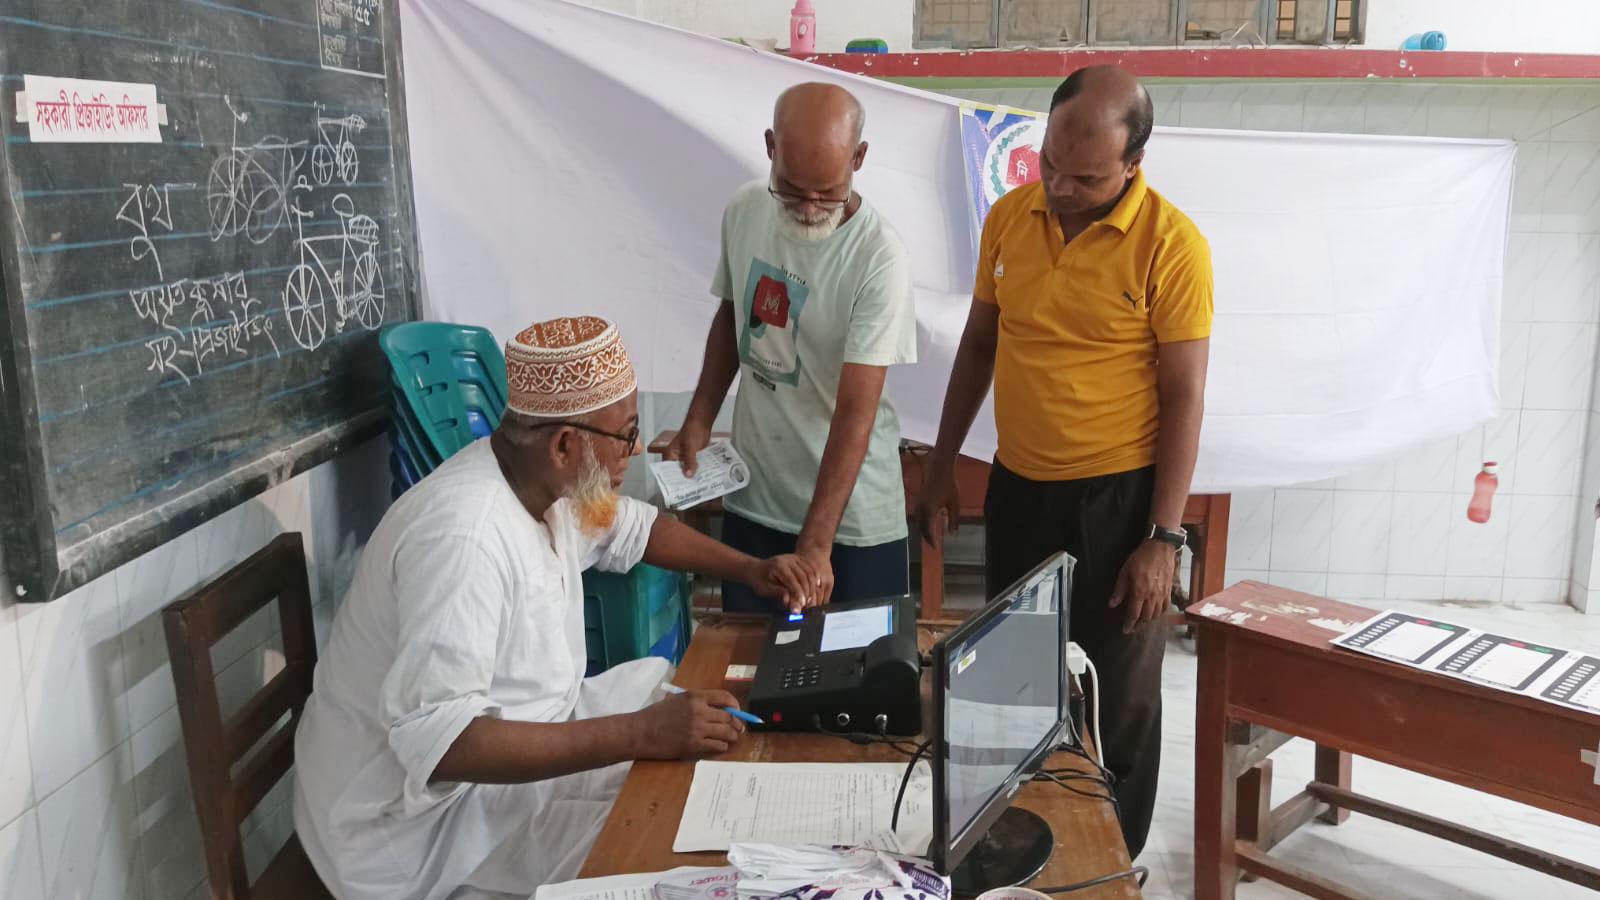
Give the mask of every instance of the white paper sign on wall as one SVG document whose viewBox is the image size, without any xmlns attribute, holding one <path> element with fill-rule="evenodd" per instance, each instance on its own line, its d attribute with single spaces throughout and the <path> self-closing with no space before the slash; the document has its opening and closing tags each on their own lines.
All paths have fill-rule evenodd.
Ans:
<svg viewBox="0 0 1600 900">
<path fill-rule="evenodd" d="M 160 126 L 165 120 L 165 108 L 158 103 L 155 85 L 29 75 L 24 75 L 25 91 L 18 96 L 18 121 L 28 122 L 30 140 L 35 143 L 158 143 L 162 141 Z"/>
</svg>

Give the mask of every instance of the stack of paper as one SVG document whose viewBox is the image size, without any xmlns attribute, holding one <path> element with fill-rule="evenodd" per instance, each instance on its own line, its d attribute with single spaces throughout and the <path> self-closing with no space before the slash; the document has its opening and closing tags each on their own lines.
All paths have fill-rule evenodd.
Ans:
<svg viewBox="0 0 1600 900">
<path fill-rule="evenodd" d="M 736 895 L 739 872 L 733 867 L 708 869 L 682 868 L 663 874 L 655 886 L 655 900 L 732 900 Z"/>
<path fill-rule="evenodd" d="M 878 851 L 863 848 L 835 849 L 818 846 L 785 846 L 755 843 L 736 843 L 728 850 L 729 861 L 739 873 L 738 888 L 742 896 L 767 896 L 786 893 L 809 885 L 824 889 L 877 888 L 893 886 L 901 883 L 890 859 Z"/>
<path fill-rule="evenodd" d="M 656 900 L 658 883 L 665 880 L 677 885 L 698 878 L 721 873 L 726 879 L 731 880 L 733 870 L 724 868 L 681 867 L 665 872 L 630 874 L 575 880 L 561 883 L 541 885 L 535 892 L 533 900 Z M 676 896 L 667 900 L 683 900 Z"/>
<path fill-rule="evenodd" d="M 925 762 L 918 763 L 901 802 L 898 830 L 891 828 L 896 798 L 906 765 L 898 763 L 755 763 L 700 761 L 697 766 L 673 848 L 678 853 L 729 849 L 734 842 L 760 842 L 790 846 L 810 845 L 865 847 L 915 855 L 924 854 L 932 836 L 931 770 Z"/>
<path fill-rule="evenodd" d="M 884 897 L 887 889 L 898 888 L 904 896 L 922 895 L 930 900 L 946 900 L 950 894 L 949 881 L 935 872 L 926 861 L 864 848 L 832 848 L 817 846 L 786 846 L 752 843 L 735 843 L 729 850 L 729 860 L 740 875 L 737 886 L 740 898 L 764 898 L 783 895 L 803 900 L 864 900 Z"/>
</svg>

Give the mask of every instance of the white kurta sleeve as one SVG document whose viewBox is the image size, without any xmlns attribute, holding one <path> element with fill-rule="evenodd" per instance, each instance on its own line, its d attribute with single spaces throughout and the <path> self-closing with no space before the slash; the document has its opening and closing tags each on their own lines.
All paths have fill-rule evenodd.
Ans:
<svg viewBox="0 0 1600 900">
<path fill-rule="evenodd" d="M 587 548 L 580 568 L 585 569 L 592 567 L 611 572 L 626 572 L 639 563 L 643 558 L 658 511 L 653 505 L 625 497 L 619 500 L 617 514 L 612 526 L 608 531 L 595 536 L 593 544 Z"/>
<path fill-rule="evenodd" d="M 380 719 L 388 730 L 388 742 L 405 771 L 402 799 L 405 816 L 414 815 L 450 795 L 460 786 L 447 783 L 429 784 L 430 776 L 447 750 L 472 720 L 483 715 L 499 715 L 499 707 L 488 698 L 501 625 L 510 593 L 507 561 L 497 560 L 489 546 L 464 534 L 402 541 L 396 551 L 392 589 L 396 601 L 399 626 L 395 656 L 382 685 Z"/>
</svg>

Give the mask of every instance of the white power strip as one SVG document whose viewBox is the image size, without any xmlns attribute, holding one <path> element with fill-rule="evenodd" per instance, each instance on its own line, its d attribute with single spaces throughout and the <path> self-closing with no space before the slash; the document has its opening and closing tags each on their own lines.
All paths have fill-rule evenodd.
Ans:
<svg viewBox="0 0 1600 900">
<path fill-rule="evenodd" d="M 1080 646 L 1070 640 L 1067 645 L 1067 664 L 1070 675 L 1081 676 L 1087 669 L 1087 656 Z"/>
</svg>

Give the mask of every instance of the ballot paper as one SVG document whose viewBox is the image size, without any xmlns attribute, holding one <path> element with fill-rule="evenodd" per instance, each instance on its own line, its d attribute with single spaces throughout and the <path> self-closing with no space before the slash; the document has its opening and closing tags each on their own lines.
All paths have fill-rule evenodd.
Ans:
<svg viewBox="0 0 1600 900">
<path fill-rule="evenodd" d="M 1420 669 L 1544 701 L 1600 714 L 1600 657 L 1419 616 L 1385 610 L 1331 641 L 1336 645 Z"/>
<path fill-rule="evenodd" d="M 1600 657 L 1587 654 L 1574 653 L 1568 655 L 1555 669 L 1555 673 L 1541 689 L 1539 695 L 1542 699 L 1595 714 L 1600 714 Z"/>
<path fill-rule="evenodd" d="M 750 477 L 748 466 L 727 438 L 713 441 L 697 454 L 698 469 L 693 477 L 686 476 L 679 461 L 663 461 L 652 463 L 649 467 L 662 494 L 664 503 L 669 509 L 681 510 L 737 491 L 749 485 Z"/>
<path fill-rule="evenodd" d="M 735 841 L 793 845 L 847 845 L 917 855 L 925 853 L 932 834 L 932 773 L 925 761 L 917 764 L 902 800 L 898 831 L 891 829 L 895 800 L 905 768 L 901 763 L 747 763 L 699 761 L 673 847 L 674 852 L 727 850 Z"/>
<path fill-rule="evenodd" d="M 1384 611 L 1332 641 L 1336 644 L 1352 650 L 1406 664 L 1426 668 L 1423 664 L 1437 655 L 1448 646 L 1455 646 L 1463 643 L 1470 630 L 1462 626 L 1396 611 Z"/>
<path fill-rule="evenodd" d="M 1471 637 L 1441 656 L 1433 665 L 1434 669 L 1446 674 L 1513 692 L 1524 693 L 1567 656 L 1566 651 L 1487 632 L 1474 632 Z"/>
<path fill-rule="evenodd" d="M 666 880 L 677 884 L 688 878 L 732 871 L 726 868 L 680 867 L 664 872 L 628 874 L 576 880 L 539 886 L 533 896 L 533 900 L 657 900 L 657 883 Z"/>
</svg>

